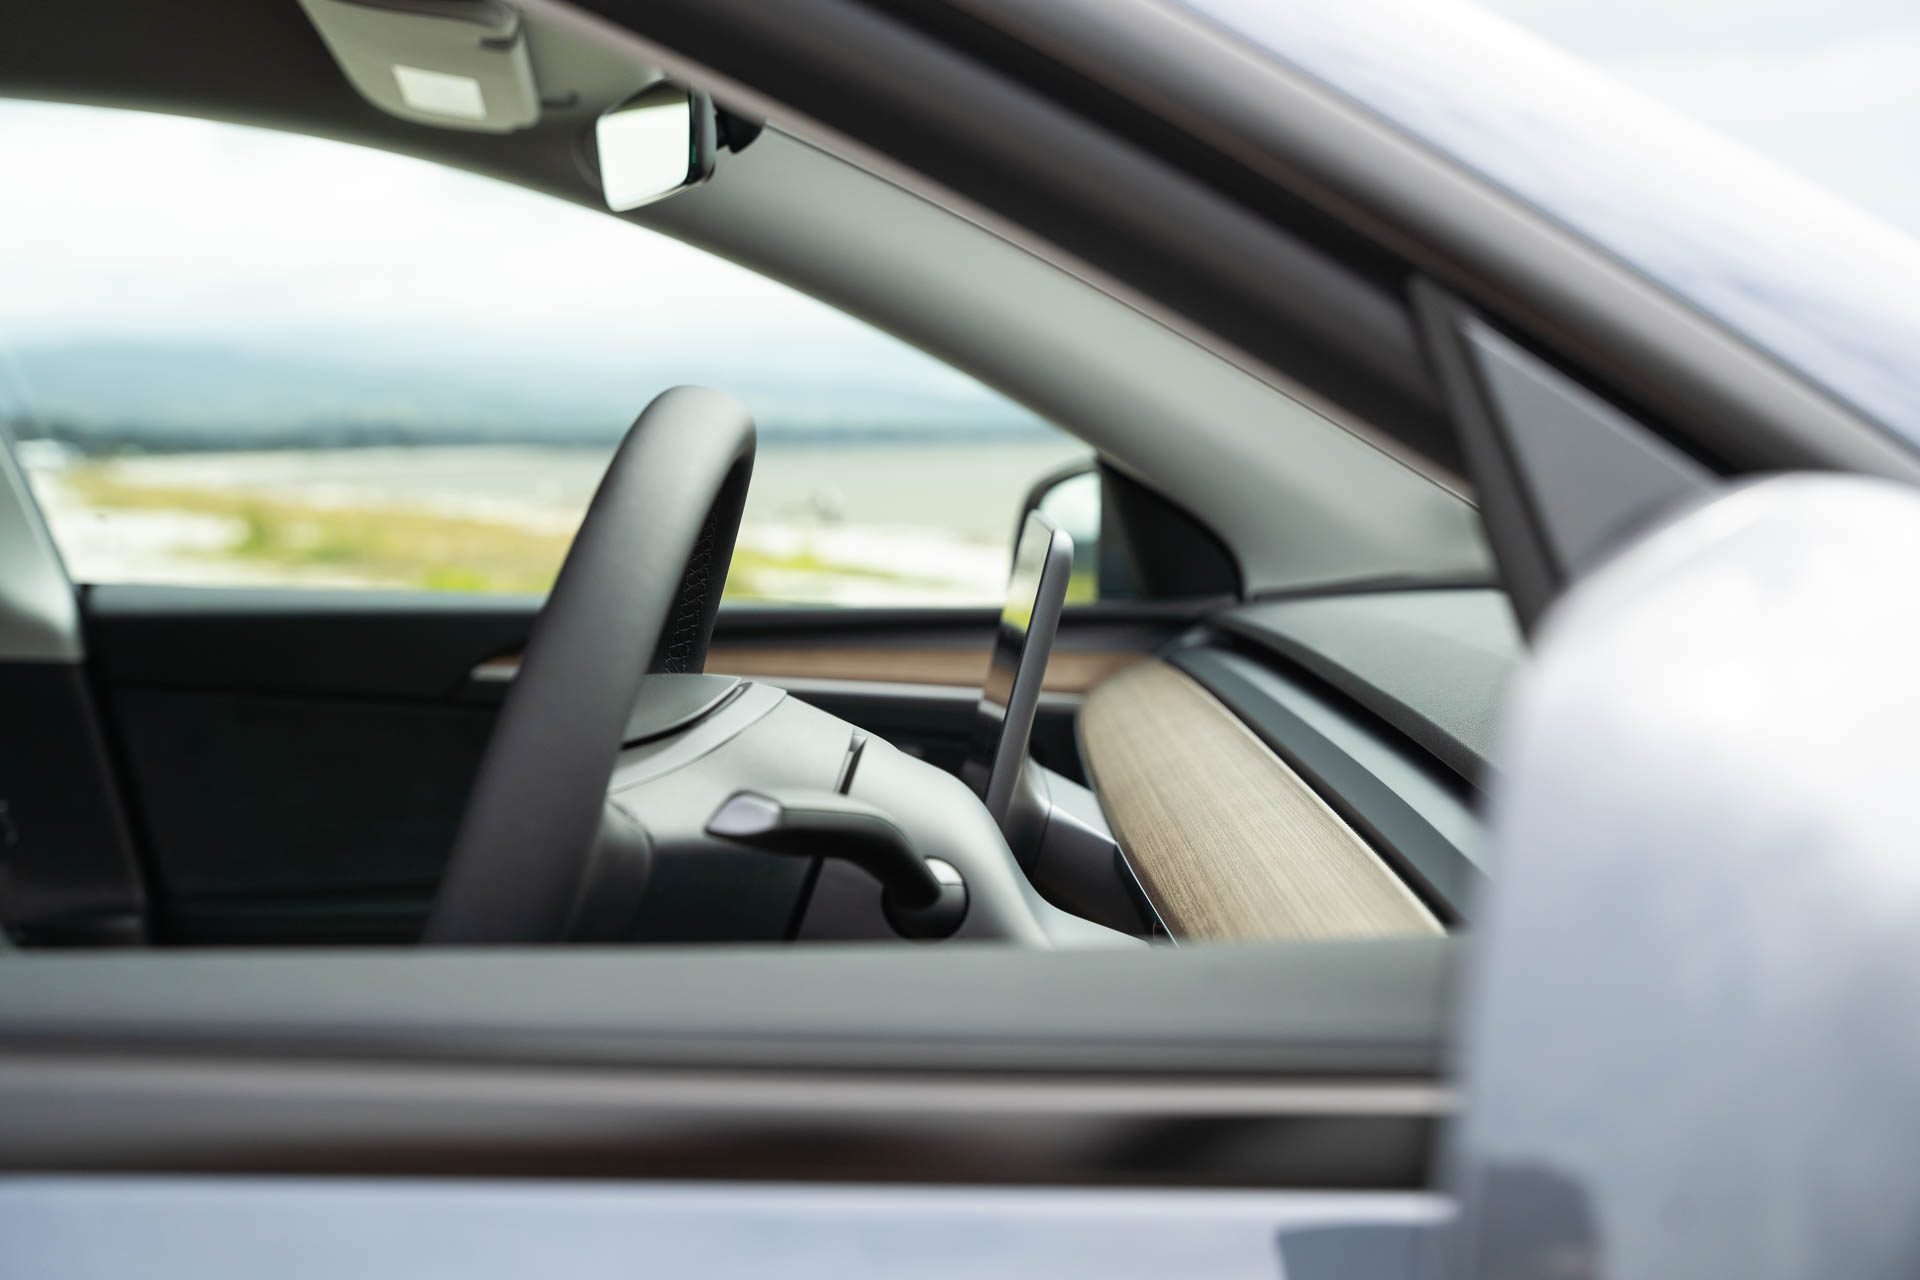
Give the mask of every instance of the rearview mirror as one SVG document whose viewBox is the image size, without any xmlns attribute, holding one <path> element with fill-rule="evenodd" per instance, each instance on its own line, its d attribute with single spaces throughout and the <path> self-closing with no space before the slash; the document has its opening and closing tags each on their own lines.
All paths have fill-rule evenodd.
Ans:
<svg viewBox="0 0 1920 1280">
<path fill-rule="evenodd" d="M 594 136 L 600 182 L 607 206 L 614 212 L 625 212 L 704 181 L 713 173 L 716 138 L 715 115 L 711 101 L 702 92 L 662 80 L 603 113 L 596 122 Z"/>
</svg>

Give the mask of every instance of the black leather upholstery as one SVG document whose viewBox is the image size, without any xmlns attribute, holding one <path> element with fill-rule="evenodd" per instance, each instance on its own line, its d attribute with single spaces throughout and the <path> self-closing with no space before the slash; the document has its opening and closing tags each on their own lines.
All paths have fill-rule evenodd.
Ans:
<svg viewBox="0 0 1920 1280">
<path fill-rule="evenodd" d="M 698 671 L 702 668 L 749 483 L 755 447 L 755 427 L 743 404 L 717 391 L 685 387 L 663 392 L 638 418 L 610 464 L 528 641 L 521 665 L 480 765 L 423 940 L 430 943 L 538 942 L 564 937 L 600 835 L 607 785 L 642 677 L 650 671 Z"/>
</svg>

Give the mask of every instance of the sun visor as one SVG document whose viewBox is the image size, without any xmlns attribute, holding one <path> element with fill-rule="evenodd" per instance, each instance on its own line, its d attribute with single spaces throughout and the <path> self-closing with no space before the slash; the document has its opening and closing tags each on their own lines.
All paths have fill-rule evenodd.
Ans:
<svg viewBox="0 0 1920 1280">
<path fill-rule="evenodd" d="M 539 118 L 539 100 L 520 14 L 498 0 L 299 0 L 346 77 L 366 100 L 393 116 L 438 127 L 504 133 L 529 127 Z"/>
</svg>

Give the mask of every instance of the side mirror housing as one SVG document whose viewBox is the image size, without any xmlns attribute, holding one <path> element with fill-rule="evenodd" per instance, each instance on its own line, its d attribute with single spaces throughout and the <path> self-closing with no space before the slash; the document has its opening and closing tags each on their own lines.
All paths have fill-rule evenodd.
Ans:
<svg viewBox="0 0 1920 1280">
<path fill-rule="evenodd" d="M 1695 504 L 1603 561 L 1544 612 L 1533 660 L 1510 701 L 1491 820 L 1492 885 L 1477 918 L 1465 1045 L 1466 1112 L 1453 1150 L 1464 1209 L 1453 1275 L 1781 1274 L 1817 1256 L 1823 1274 L 1911 1274 L 1917 1258 L 1911 1128 L 1913 1065 L 1920 1060 L 1920 893 L 1914 813 L 1920 655 L 1920 492 L 1864 477 L 1790 475 L 1753 483 Z"/>
<path fill-rule="evenodd" d="M 1022 524 L 1029 513 L 1038 512 L 1072 535 L 1075 546 L 1074 580 L 1068 595 L 1069 603 L 1134 599 L 1238 599 L 1242 580 L 1237 560 L 1223 542 L 1199 518 L 1105 460 L 1091 458 L 1042 476 L 1029 491 L 1019 516 Z"/>
<path fill-rule="evenodd" d="M 1131 576 L 1123 562 L 1111 570 L 1102 562 L 1102 546 L 1109 545 L 1102 537 L 1103 518 L 1102 485 L 1097 464 L 1090 459 L 1046 474 L 1028 491 L 1016 526 L 1015 547 L 1029 515 L 1039 514 L 1069 535 L 1073 546 L 1073 566 L 1066 603 L 1073 604 L 1131 596 Z"/>
</svg>

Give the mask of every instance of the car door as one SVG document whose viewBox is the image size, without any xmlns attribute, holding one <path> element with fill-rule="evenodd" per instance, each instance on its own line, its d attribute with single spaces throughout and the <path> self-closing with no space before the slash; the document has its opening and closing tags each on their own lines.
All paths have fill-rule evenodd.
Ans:
<svg viewBox="0 0 1920 1280">
<path fill-rule="evenodd" d="M 0 991 L 0 1113 L 8 1171 L 5 1225 L 35 1229 L 33 1262 L 99 1261 L 94 1273 L 182 1260 L 197 1273 L 279 1240 L 321 1271 L 519 1273 L 535 1266 L 605 1271 L 1018 1274 L 1046 1269 L 1314 1276 L 1423 1274 L 1416 1236 L 1449 1211 L 1434 1195 L 1437 1133 L 1455 1107 L 1449 1033 L 1458 941 L 1141 949 L 1118 957 L 876 947 L 474 955 L 363 952 L 11 957 Z M 1475 191 L 1481 223 L 1438 233 L 1463 183 L 1334 97 L 1224 45 L 1171 6 L 1130 3 L 868 5 L 834 0 L 605 0 L 594 7 L 693 64 L 836 128 L 1070 251 L 1238 356 L 1292 370 L 1314 391 L 1465 466 L 1466 414 L 1493 409 L 1511 437 L 1538 402 L 1485 405 L 1497 342 L 1462 357 L 1471 314 L 1423 329 L 1402 287 L 1423 270 L 1477 303 L 1570 413 L 1598 386 L 1684 439 L 1701 415 L 1727 436 L 1795 416 L 1778 369 L 1716 366 L 1696 342 L 1657 342 L 1683 323 L 1490 190 Z M 1373 598 L 1437 593 L 1377 581 L 1260 602 L 1200 647 L 1269 655 L 1312 692 L 1382 690 L 1381 658 L 1443 648 L 1420 610 L 1387 610 L 1394 641 L 1355 623 Z M 1369 722 L 1472 762 L 1454 680 L 1426 678 L 1439 663 L 1373 703 Z M 168 76 L 179 99 L 245 80 L 252 63 L 181 40 L 161 56 L 114 61 L 121 75 Z M 1521 1044 L 1538 1048 L 1540 1018 L 1589 1039 L 1597 1028 L 1524 948 L 1507 953 L 1532 1000 L 1514 1004 Z M 1564 567 L 1572 530 L 1519 523 L 1501 564 Z M 1866 426 L 1787 434 L 1803 456 L 1843 466 Z M 1566 1115 L 1561 1076 L 1517 1055 L 1537 1115 Z M 1666 996 L 1671 957 L 1658 951 L 1625 968 L 1628 994 Z M 231 8 L 185 0 L 157 30 L 221 31 Z M 1618 865 L 1600 834 L 1556 890 Z M 1636 366 L 1606 339 L 1653 333 L 1658 357 Z M 1555 893 L 1580 939 L 1597 924 L 1582 893 Z M 278 20 L 263 6 L 246 48 L 280 53 Z M 41 76 L 63 51 L 53 39 L 20 41 Z M 301 82 L 313 63 L 272 59 L 270 83 Z M 1582 696 L 1610 712 L 1635 691 L 1584 685 Z M 1650 841 L 1630 865 L 1683 867 Z M 1541 495 L 1537 469 L 1511 467 L 1518 494 Z M 1584 1267 L 1591 1255 L 1550 1251 L 1540 1265 Z M 1488 732 L 1477 699 L 1467 729 Z"/>
</svg>

